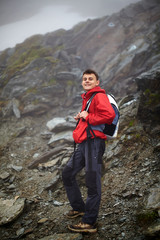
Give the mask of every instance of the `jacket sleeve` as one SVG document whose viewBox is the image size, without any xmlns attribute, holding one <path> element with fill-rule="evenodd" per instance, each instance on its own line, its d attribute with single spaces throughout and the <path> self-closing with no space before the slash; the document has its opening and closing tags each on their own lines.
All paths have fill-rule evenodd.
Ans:
<svg viewBox="0 0 160 240">
<path fill-rule="evenodd" d="M 90 124 L 95 126 L 96 125 L 103 124 L 108 123 L 106 124 L 111 124 L 113 120 L 115 117 L 115 113 L 112 107 L 106 94 L 101 93 L 97 93 L 99 94 L 96 94 L 92 101 L 90 106 L 89 109 L 89 113 L 86 119 L 86 121 L 90 123 Z"/>
</svg>

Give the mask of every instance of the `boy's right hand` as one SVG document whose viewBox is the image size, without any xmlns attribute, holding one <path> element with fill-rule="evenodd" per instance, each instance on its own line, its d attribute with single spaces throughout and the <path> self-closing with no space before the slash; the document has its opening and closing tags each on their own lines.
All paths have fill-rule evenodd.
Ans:
<svg viewBox="0 0 160 240">
<path fill-rule="evenodd" d="M 74 115 L 74 118 L 77 122 L 80 118 L 80 111 L 75 117 Z"/>
</svg>

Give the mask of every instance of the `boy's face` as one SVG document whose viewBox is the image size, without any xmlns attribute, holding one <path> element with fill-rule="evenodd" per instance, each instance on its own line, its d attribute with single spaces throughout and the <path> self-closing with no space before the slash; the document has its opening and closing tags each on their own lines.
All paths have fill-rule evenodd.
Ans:
<svg viewBox="0 0 160 240">
<path fill-rule="evenodd" d="M 84 74 L 82 80 L 82 85 L 84 90 L 87 91 L 88 91 L 99 85 L 99 80 L 97 80 L 96 76 L 93 74 Z"/>
</svg>

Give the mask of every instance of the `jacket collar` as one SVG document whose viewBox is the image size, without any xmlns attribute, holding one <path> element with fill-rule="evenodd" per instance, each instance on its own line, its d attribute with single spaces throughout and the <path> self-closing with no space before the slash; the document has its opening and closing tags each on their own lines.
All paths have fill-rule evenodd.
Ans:
<svg viewBox="0 0 160 240">
<path fill-rule="evenodd" d="M 86 99 L 87 100 L 91 97 L 93 93 L 98 92 L 105 93 L 105 91 L 103 88 L 102 90 L 100 86 L 98 86 L 94 88 L 85 93 L 84 93 L 81 95 L 82 99 Z"/>
</svg>

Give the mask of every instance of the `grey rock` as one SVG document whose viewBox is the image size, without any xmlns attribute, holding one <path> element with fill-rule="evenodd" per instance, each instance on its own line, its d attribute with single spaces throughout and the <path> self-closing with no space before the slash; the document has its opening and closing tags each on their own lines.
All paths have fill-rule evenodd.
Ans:
<svg viewBox="0 0 160 240">
<path fill-rule="evenodd" d="M 139 124 L 140 125 L 136 126 L 129 127 L 127 131 L 126 130 L 127 134 L 133 134 L 134 133 L 141 134 L 142 131 L 143 133 L 143 126 Z"/>
<path fill-rule="evenodd" d="M 54 235 L 47 236 L 43 238 L 39 239 L 40 240 L 58 240 L 62 239 L 69 240 L 79 240 L 83 239 L 82 234 L 76 233 L 77 234 L 69 233 L 63 233 L 59 234 L 55 233 Z"/>
<path fill-rule="evenodd" d="M 56 126 L 52 128 L 52 132 L 56 132 L 55 133 L 71 130 L 74 130 L 76 125 L 75 121 L 74 123 L 70 122 L 63 122 L 65 123 L 60 123 L 56 125 Z"/>
<path fill-rule="evenodd" d="M 58 175 L 54 177 L 52 181 L 48 184 L 49 185 L 45 187 L 45 190 L 54 190 L 55 187 L 58 182 L 59 178 L 59 175 Z"/>
<path fill-rule="evenodd" d="M 12 169 L 13 169 L 18 172 L 22 171 L 23 167 L 21 166 L 11 165 Z"/>
<path fill-rule="evenodd" d="M 24 115 L 38 115 L 38 116 L 43 114 L 46 113 L 49 108 L 46 104 L 41 104 L 33 105 L 35 104 L 30 104 L 26 106 L 25 106 L 22 113 Z"/>
<path fill-rule="evenodd" d="M 160 152 L 160 143 L 158 143 L 154 148 L 154 152 Z"/>
<path fill-rule="evenodd" d="M 52 136 L 48 143 L 48 145 L 54 147 L 58 144 L 63 144 L 61 145 L 66 144 L 73 144 L 73 142 L 72 131 L 64 131 L 66 132 L 62 132 L 52 135 Z"/>
<path fill-rule="evenodd" d="M 22 136 L 26 131 L 26 127 L 21 127 L 17 129 L 15 133 L 15 136 L 18 137 Z"/>
<path fill-rule="evenodd" d="M 54 159 L 45 163 L 39 164 L 40 167 L 43 166 L 41 167 L 48 168 L 56 166 L 59 161 L 59 157 L 56 158 L 54 155 Z"/>
<path fill-rule="evenodd" d="M 9 179 L 9 183 L 12 184 L 14 181 L 15 180 L 15 176 L 13 176 Z"/>
<path fill-rule="evenodd" d="M 53 118 L 52 120 L 48 121 L 46 125 L 49 130 L 51 131 L 59 124 L 66 123 L 66 120 L 64 118 L 60 118 L 56 117 L 58 118 Z"/>
<path fill-rule="evenodd" d="M 130 198 L 128 199 L 135 197 L 139 195 L 134 191 L 132 192 L 130 191 L 128 191 L 124 193 L 121 195 L 125 198 Z"/>
<path fill-rule="evenodd" d="M 151 189 L 150 195 L 149 195 L 146 208 L 149 209 L 160 209 L 160 188 L 153 188 L 155 189 Z"/>
<path fill-rule="evenodd" d="M 8 177 L 9 179 L 10 173 L 6 172 L 4 172 L 0 174 L 0 178 L 3 180 L 6 180 Z"/>
<path fill-rule="evenodd" d="M 118 219 L 119 224 L 120 223 L 122 223 L 126 221 L 127 217 L 125 216 L 124 216 Z"/>
<path fill-rule="evenodd" d="M 154 91 L 160 90 L 160 88 L 159 84 L 156 84 L 157 80 L 160 78 L 160 63 L 159 61 L 159 65 L 155 67 L 154 67 L 147 72 L 143 72 L 142 74 L 135 78 L 135 80 L 138 86 L 138 89 L 144 91 L 147 89 L 151 89 L 149 90 Z"/>
<path fill-rule="evenodd" d="M 20 228 L 22 229 L 18 229 L 16 232 L 16 235 L 19 236 L 23 235 L 23 234 L 25 230 L 24 228 Z"/>
<path fill-rule="evenodd" d="M 2 108 L 2 113 L 3 117 L 7 117 L 11 115 L 12 115 L 13 105 L 12 106 L 12 101 L 9 101 L 9 102 L 6 106 Z"/>
<path fill-rule="evenodd" d="M 54 200 L 53 203 L 53 205 L 58 206 L 62 206 L 64 204 L 58 201 Z"/>
<path fill-rule="evenodd" d="M 19 111 L 18 105 L 19 107 L 19 102 L 15 99 L 13 99 L 13 112 L 17 119 L 18 117 L 18 120 L 21 116 L 20 109 Z"/>
<path fill-rule="evenodd" d="M 41 133 L 42 138 L 46 139 L 50 139 L 52 135 L 52 132 L 46 131 Z"/>
<path fill-rule="evenodd" d="M 160 223 L 155 223 L 157 224 L 154 224 L 149 227 L 148 228 L 145 232 L 145 235 L 152 237 L 156 237 L 160 236 Z"/>
<path fill-rule="evenodd" d="M 71 72 L 58 72 L 55 77 L 59 80 L 63 81 L 62 80 L 64 81 L 69 80 L 75 80 L 75 78 L 77 78 L 76 74 Z"/>
<path fill-rule="evenodd" d="M 0 225 L 3 225 L 12 221 L 16 219 L 23 211 L 25 203 L 25 199 L 19 198 L 17 200 L 13 199 L 0 199 L 0 217 L 1 215 L 0 221 Z"/>
<path fill-rule="evenodd" d="M 17 187 L 13 184 L 12 184 L 7 187 L 9 190 L 13 190 Z"/>
</svg>

